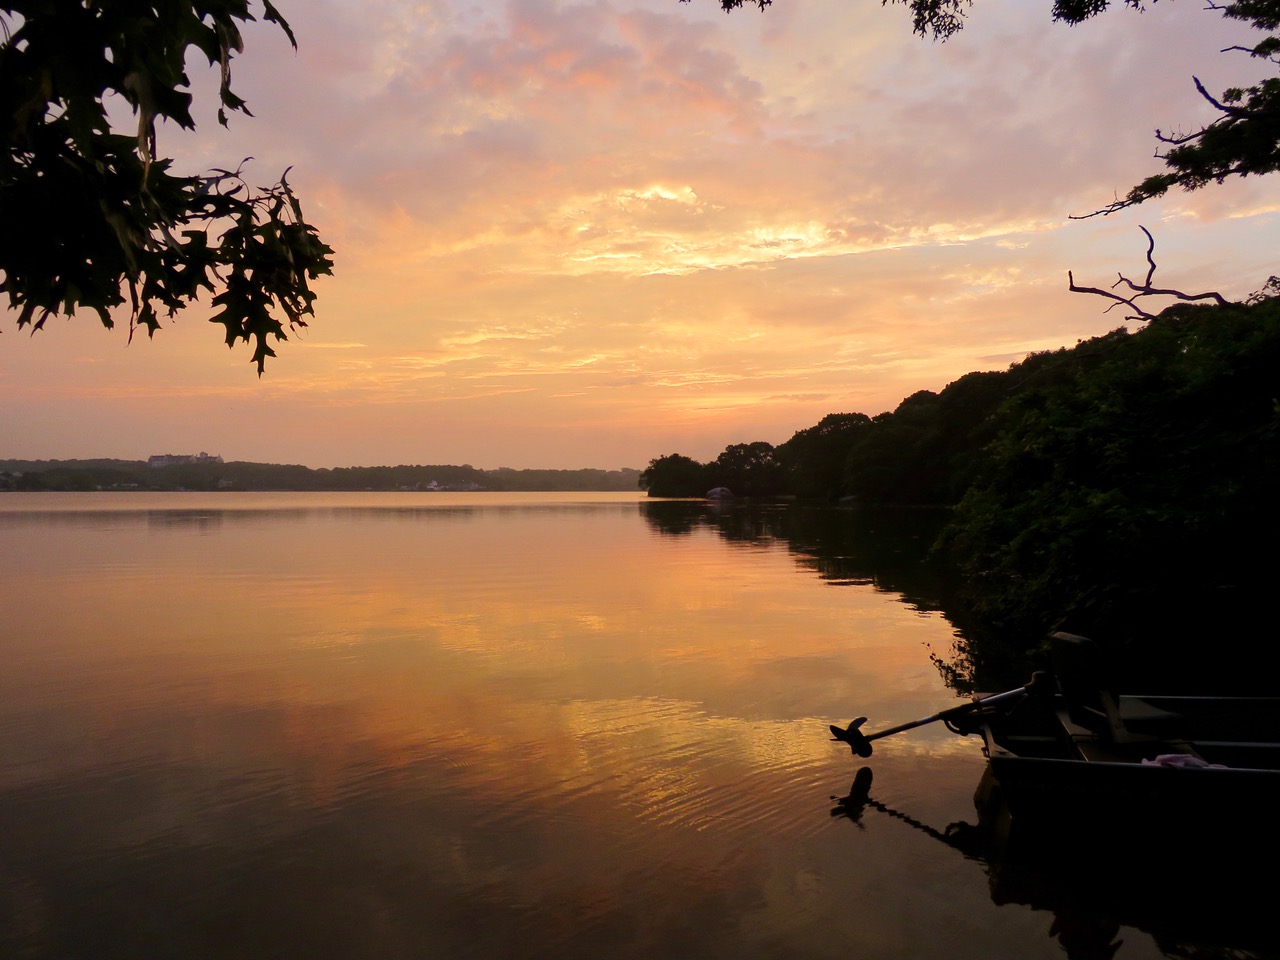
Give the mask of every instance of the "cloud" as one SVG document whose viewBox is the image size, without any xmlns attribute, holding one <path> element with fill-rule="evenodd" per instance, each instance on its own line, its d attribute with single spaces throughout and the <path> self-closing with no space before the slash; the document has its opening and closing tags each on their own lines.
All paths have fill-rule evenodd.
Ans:
<svg viewBox="0 0 1280 960">
<path fill-rule="evenodd" d="M 317 321 L 286 343 L 260 383 L 242 353 L 223 350 L 200 308 L 133 348 L 79 320 L 30 338 L 0 337 L 0 393 L 12 414 L 0 438 L 13 453 L 67 456 L 59 438 L 101 443 L 111 436 L 177 436 L 193 422 L 230 455 L 330 464 L 351 459 L 557 466 L 607 448 L 612 462 L 639 464 L 683 439 L 701 460 L 744 438 L 779 442 L 833 410 L 881 412 L 912 392 L 1108 330 L 1118 319 L 1066 290 L 1066 269 L 1094 279 L 1143 265 L 1142 222 L 1156 232 L 1162 281 L 1243 296 L 1265 281 L 1276 233 L 1275 185 L 1259 179 L 1172 197 L 1108 219 L 1071 222 L 1154 170 L 1152 128 L 1194 127 L 1209 116 L 1189 83 L 1193 68 L 1213 90 L 1242 79 L 1252 66 L 1217 51 L 1240 38 L 1216 13 L 1159 3 L 1140 16 L 1118 9 L 1073 30 L 1054 24 L 1042 4 L 983 0 L 963 33 L 942 46 L 914 38 L 901 8 L 815 0 L 723 15 L 714 0 L 511 0 L 502 3 L 312 0 L 289 11 L 300 51 L 269 25 L 255 25 L 233 67 L 236 86 L 255 112 L 224 131 L 206 113 L 195 137 L 164 129 L 160 143 L 194 171 L 252 156 L 251 177 L 268 182 L 287 167 L 312 220 L 337 251 L 336 276 L 320 281 Z M 207 111 L 217 76 L 193 67 Z"/>
</svg>

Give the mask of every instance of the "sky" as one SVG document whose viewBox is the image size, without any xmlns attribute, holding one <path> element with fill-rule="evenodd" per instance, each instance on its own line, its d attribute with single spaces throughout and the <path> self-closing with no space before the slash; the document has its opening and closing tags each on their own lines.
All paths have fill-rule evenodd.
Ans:
<svg viewBox="0 0 1280 960">
<path fill-rule="evenodd" d="M 1118 8 L 1075 28 L 1052 23 L 1048 0 L 977 0 L 964 31 L 942 45 L 911 35 L 909 10 L 868 0 L 783 0 L 725 15 L 714 0 L 380 0 L 276 0 L 298 37 L 297 52 L 274 26 L 253 24 L 233 65 L 233 85 L 255 115 L 216 124 L 216 76 L 193 59 L 197 131 L 161 126 L 158 143 L 184 173 L 246 164 L 247 178 L 267 186 L 287 168 L 308 217 L 336 252 L 334 277 L 318 280 L 317 318 L 282 344 L 260 379 L 243 344 L 228 351 L 206 303 L 193 304 L 149 340 L 82 315 L 30 335 L 0 312 L 0 458 L 59 459 L 209 452 L 234 460 L 337 466 L 414 463 L 526 468 L 638 467 L 671 452 L 709 461 L 732 442 L 781 442 L 830 413 L 890 411 L 907 395 L 1107 332 L 1124 321 L 1099 298 L 1067 292 L 1067 271 L 1093 287 L 1146 274 L 1144 224 L 1156 238 L 1157 285 L 1243 298 L 1267 282 L 1280 229 L 1280 179 L 1254 178 L 1174 195 L 1104 218 L 1077 220 L 1160 168 L 1153 131 L 1193 131 L 1215 115 L 1194 91 L 1193 74 L 1213 93 L 1261 76 L 1245 55 L 1221 51 L 1251 34 L 1190 0 L 1163 0 L 1141 13 Z"/>
</svg>

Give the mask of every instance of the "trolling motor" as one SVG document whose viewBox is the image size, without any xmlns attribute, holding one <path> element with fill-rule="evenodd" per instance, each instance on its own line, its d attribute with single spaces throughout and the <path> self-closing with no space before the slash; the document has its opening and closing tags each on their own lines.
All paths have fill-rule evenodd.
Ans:
<svg viewBox="0 0 1280 960">
<path fill-rule="evenodd" d="M 1023 687 L 971 701 L 938 712 L 927 717 L 904 723 L 870 735 L 863 734 L 859 729 L 866 721 L 867 717 L 857 717 L 845 729 L 831 724 L 832 740 L 847 743 L 855 756 L 867 758 L 872 755 L 871 741 L 941 720 L 958 732 L 965 732 L 953 725 L 954 721 L 999 704 L 1018 701 L 1031 694 L 1039 692 L 1049 684 L 1047 673 L 1035 672 L 1030 680 Z"/>
</svg>

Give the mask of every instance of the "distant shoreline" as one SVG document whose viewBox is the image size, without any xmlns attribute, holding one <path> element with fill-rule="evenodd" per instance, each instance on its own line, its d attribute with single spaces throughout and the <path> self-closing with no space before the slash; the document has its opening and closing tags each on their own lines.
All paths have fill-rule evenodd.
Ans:
<svg viewBox="0 0 1280 960">
<path fill-rule="evenodd" d="M 6 460 L 0 460 L 0 491 L 135 492 L 193 491 L 366 492 L 466 492 L 495 491 L 528 492 L 584 492 L 637 491 L 640 471 L 636 469 L 511 469 L 482 470 L 468 465 L 410 465 L 313 469 L 304 466 L 241 461 L 172 463 L 158 466 L 139 461 L 105 459 L 87 460 Z"/>
</svg>

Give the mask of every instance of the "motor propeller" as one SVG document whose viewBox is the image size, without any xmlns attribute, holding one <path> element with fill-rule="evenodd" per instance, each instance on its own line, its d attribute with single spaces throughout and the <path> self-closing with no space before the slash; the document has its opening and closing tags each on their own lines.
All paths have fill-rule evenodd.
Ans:
<svg viewBox="0 0 1280 960">
<path fill-rule="evenodd" d="M 848 727 L 843 729 L 834 724 L 830 726 L 833 741 L 841 741 L 849 744 L 853 753 L 866 759 L 872 755 L 873 750 L 868 737 L 861 733 L 859 729 L 866 721 L 867 717 L 858 717 L 851 722 Z"/>
</svg>

